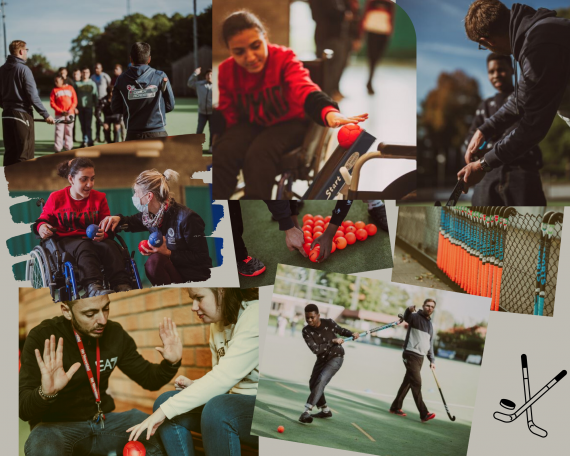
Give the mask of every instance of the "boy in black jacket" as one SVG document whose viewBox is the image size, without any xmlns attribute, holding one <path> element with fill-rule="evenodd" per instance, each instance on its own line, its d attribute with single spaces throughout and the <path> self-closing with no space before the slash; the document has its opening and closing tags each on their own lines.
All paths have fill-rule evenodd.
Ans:
<svg viewBox="0 0 570 456">
<path fill-rule="evenodd" d="M 305 410 L 298 420 L 303 423 L 311 423 L 314 418 L 332 418 L 332 413 L 326 402 L 324 390 L 332 378 L 336 374 L 343 364 L 344 350 L 341 346 L 344 340 L 335 336 L 337 334 L 358 339 L 359 335 L 341 327 L 332 319 L 321 319 L 318 307 L 314 304 L 308 304 L 305 308 L 305 317 L 307 324 L 302 331 L 303 337 L 310 350 L 318 357 L 314 366 L 309 383 L 311 393 L 308 398 L 305 406 Z M 318 414 L 309 414 L 315 405 L 322 410 Z"/>
<path fill-rule="evenodd" d="M 179 367 L 182 354 L 182 345 L 177 333 L 175 324 L 168 318 L 160 325 L 159 334 L 164 346 L 157 349 L 165 359 L 159 364 L 153 364 L 145 360 L 138 352 L 135 342 L 119 324 L 108 320 L 110 303 L 108 295 L 60 304 L 63 316 L 47 319 L 31 330 L 25 342 L 21 357 L 21 368 L 19 376 L 19 417 L 30 424 L 32 431 L 25 444 L 25 456 L 71 456 L 75 454 L 122 454 L 122 450 L 128 439 L 127 429 L 149 416 L 135 409 L 120 413 L 114 413 L 115 404 L 112 397 L 107 394 L 109 378 L 116 366 L 144 389 L 156 391 L 173 379 Z M 153 437 L 143 441 L 148 456 L 163 455 L 161 443 Z M 81 344 L 86 355 L 81 356 Z"/>
<path fill-rule="evenodd" d="M 486 172 L 524 156 L 546 136 L 557 113 L 570 125 L 570 20 L 556 17 L 556 12 L 543 8 L 536 10 L 526 5 L 515 3 L 510 10 L 498 0 L 476 0 L 471 5 L 465 19 L 467 37 L 478 44 L 480 49 L 488 49 L 498 54 L 513 55 L 516 64 L 521 66 L 520 81 L 515 67 L 515 97 L 510 100 L 494 115 L 478 128 L 471 141 L 465 155 L 466 166 L 457 174 L 471 187 L 482 180 Z M 503 133 L 517 122 L 518 126 L 508 135 L 494 144 L 493 149 L 478 161 L 475 157 L 479 147 L 493 136 Z"/>
</svg>

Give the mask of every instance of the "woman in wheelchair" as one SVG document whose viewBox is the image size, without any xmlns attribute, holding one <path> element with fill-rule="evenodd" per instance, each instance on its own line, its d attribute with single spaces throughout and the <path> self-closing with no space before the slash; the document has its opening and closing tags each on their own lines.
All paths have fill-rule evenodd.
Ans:
<svg viewBox="0 0 570 456">
<path fill-rule="evenodd" d="M 306 116 L 321 126 L 336 127 L 350 123 L 358 123 L 367 119 L 368 113 L 349 117 L 341 114 L 336 103 L 311 80 L 309 73 L 291 49 L 269 43 L 266 30 L 260 20 L 252 12 L 240 11 L 227 16 L 222 26 L 222 39 L 232 56 L 219 65 L 219 104 L 213 118 L 213 128 L 216 138 L 213 147 L 213 195 L 214 199 L 229 199 L 235 190 L 239 171 L 243 169 L 245 184 L 245 199 L 270 199 L 275 177 L 280 173 L 279 163 L 282 156 L 301 145 L 308 127 Z"/>
<path fill-rule="evenodd" d="M 128 225 L 126 231 L 135 232 L 149 231 L 163 233 L 163 243 L 158 247 L 149 246 L 150 250 L 144 249 L 144 255 L 149 257 L 145 264 L 145 272 L 152 285 L 163 285 L 178 283 L 204 281 L 210 278 L 212 265 L 205 234 L 205 223 L 197 213 L 175 201 L 169 185 L 177 181 L 179 174 L 169 169 L 162 173 L 154 169 L 142 172 L 136 179 L 133 186 L 134 194 L 132 198 L 134 205 L 139 212 L 131 216 L 107 216 L 101 221 L 100 226 L 104 233 L 112 232 L 117 225 Z"/>
<path fill-rule="evenodd" d="M 129 275 L 125 269 L 124 262 L 119 245 L 111 239 L 101 228 L 93 240 L 86 238 L 86 230 L 89 225 L 98 224 L 102 219 L 110 214 L 109 208 L 105 194 L 94 190 L 95 174 L 93 162 L 86 158 L 76 158 L 58 164 L 58 175 L 68 180 L 70 185 L 51 194 L 44 205 L 41 216 L 31 228 L 44 240 L 54 236 L 60 250 L 68 253 L 74 260 L 77 266 L 78 280 L 86 291 L 88 297 L 131 290 Z M 105 289 L 103 285 L 106 276 L 112 289 Z"/>
</svg>

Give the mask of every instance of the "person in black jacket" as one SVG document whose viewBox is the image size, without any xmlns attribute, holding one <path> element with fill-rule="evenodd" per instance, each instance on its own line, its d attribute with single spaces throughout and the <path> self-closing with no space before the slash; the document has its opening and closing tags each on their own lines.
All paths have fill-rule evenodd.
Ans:
<svg viewBox="0 0 570 456">
<path fill-rule="evenodd" d="M 109 378 L 116 367 L 145 390 L 157 391 L 173 379 L 180 365 L 182 354 L 182 345 L 174 322 L 166 318 L 159 326 L 159 334 L 164 346 L 156 348 L 164 358 L 160 364 L 153 364 L 146 360 L 138 353 L 136 343 L 120 324 L 109 320 L 110 302 L 108 295 L 61 303 L 62 316 L 45 320 L 31 330 L 25 341 L 21 356 L 21 367 L 19 375 L 19 417 L 30 424 L 31 432 L 24 446 L 25 456 L 69 456 L 81 454 L 123 454 L 123 448 L 128 440 L 126 429 L 146 419 L 148 415 L 136 409 L 120 413 L 113 412 L 115 404 L 113 399 L 108 393 Z M 161 442 L 153 437 L 143 441 L 148 456 L 158 456 L 164 454 Z M 93 388 L 86 367 L 93 375 Z M 84 352 L 83 357 L 79 343 L 83 344 Z M 96 399 L 95 388 L 99 397 L 99 403 Z M 99 409 L 105 418 L 99 416 Z"/>
<path fill-rule="evenodd" d="M 0 106 L 3 110 L 2 117 L 2 122 L 4 145 L 5 150 L 3 166 L 8 166 L 23 161 L 34 158 L 35 146 L 33 108 L 45 119 L 48 124 L 54 124 L 55 120 L 48 112 L 41 102 L 32 72 L 25 64 L 28 56 L 28 50 L 24 41 L 17 40 L 11 42 L 9 46 L 10 53 L 5 64 L 0 67 Z"/>
<path fill-rule="evenodd" d="M 136 215 L 128 216 L 119 215 L 106 217 L 99 224 L 104 231 L 114 230 L 117 225 L 128 225 L 127 231 L 134 232 L 148 231 L 161 233 L 164 241 L 160 247 L 149 246 L 150 250 L 143 248 L 149 258 L 145 264 L 145 273 L 153 285 L 164 285 L 176 283 L 204 281 L 210 278 L 212 264 L 204 231 L 205 223 L 197 213 L 175 201 L 170 190 L 170 184 L 178 180 L 179 173 L 169 169 L 162 173 L 154 169 L 142 172 L 135 181 L 134 186 L 133 204 L 140 211 Z"/>
<path fill-rule="evenodd" d="M 95 111 L 95 115 L 96 121 L 99 127 L 103 127 L 105 142 L 110 143 L 121 142 L 121 136 L 122 115 L 113 113 L 111 106 L 113 87 L 110 85 L 106 96 L 100 99 Z M 111 130 L 113 130 L 113 140 L 111 140 Z"/>
<path fill-rule="evenodd" d="M 515 3 L 510 10 L 498 0 L 476 0 L 470 7 L 465 20 L 465 27 L 468 38 L 479 44 L 480 49 L 487 49 L 498 54 L 513 55 L 516 65 L 521 64 L 521 73 L 519 81 L 515 65 L 515 96 L 504 104 L 502 108 L 477 129 L 470 142 L 465 155 L 467 165 L 457 175 L 467 183 L 465 190 L 481 181 L 487 171 L 508 164 L 524 156 L 546 136 L 557 113 L 570 124 L 570 20 L 555 17 L 557 12 L 543 8 L 536 10 L 526 5 Z M 483 142 L 498 134 L 502 134 L 517 122 L 515 129 L 495 144 L 483 158 L 476 160 L 476 155 Z M 527 206 L 533 203 L 523 202 Z"/>
<path fill-rule="evenodd" d="M 359 333 L 354 333 L 339 326 L 333 319 L 321 319 L 318 307 L 314 304 L 308 304 L 305 308 L 305 317 L 307 324 L 302 331 L 305 342 L 309 348 L 317 357 L 309 383 L 311 392 L 305 405 L 305 410 L 298 420 L 303 423 L 311 423 L 314 418 L 332 418 L 332 413 L 326 402 L 324 390 L 332 378 L 336 374 L 343 364 L 344 352 L 342 345 L 344 340 L 335 336 L 354 337 L 355 340 L 359 338 Z M 321 411 L 315 414 L 310 414 L 315 404 Z"/>
<path fill-rule="evenodd" d="M 433 345 L 434 335 L 431 317 L 435 309 L 436 303 L 433 299 L 429 298 L 424 301 L 422 309 L 415 313 L 415 305 L 408 307 L 404 314 L 404 320 L 408 325 L 408 330 L 404 343 L 403 360 L 406 370 L 406 374 L 395 398 L 390 408 L 390 413 L 402 416 L 407 416 L 402 410 L 403 401 L 411 388 L 414 400 L 420 414 L 421 421 L 426 422 L 435 418 L 435 413 L 430 413 L 422 399 L 421 388 L 422 383 L 421 376 L 421 369 L 423 362 L 423 357 L 427 356 L 430 362 L 430 368 L 435 370 L 435 360 L 433 350 Z"/>
<path fill-rule="evenodd" d="M 537 144 L 526 154 L 516 159 L 512 163 L 499 166 L 488 172 L 480 183 L 475 186 L 472 201 L 472 205 L 489 206 L 521 206 L 525 205 L 540 206 L 546 206 L 546 201 L 539 172 L 543 164 L 541 149 Z M 491 53 L 487 58 L 487 70 L 489 81 L 498 92 L 493 96 L 482 101 L 477 110 L 469 131 L 465 140 L 465 147 L 469 144 L 477 129 L 496 113 L 513 95 L 514 87 L 512 82 L 513 68 L 511 60 L 509 56 Z M 483 152 L 491 151 L 495 143 L 503 138 L 516 128 L 516 124 L 506 130 L 504 134 L 499 134 L 490 138 L 486 143 Z"/>
</svg>

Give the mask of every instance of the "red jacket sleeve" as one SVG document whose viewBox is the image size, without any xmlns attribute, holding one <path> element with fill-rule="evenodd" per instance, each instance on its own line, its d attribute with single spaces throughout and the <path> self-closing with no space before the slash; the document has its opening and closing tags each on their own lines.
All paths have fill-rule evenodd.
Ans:
<svg viewBox="0 0 570 456">
<path fill-rule="evenodd" d="M 221 112 L 225 119 L 227 129 L 238 123 L 238 115 L 232 94 L 232 90 L 230 86 L 230 81 L 232 81 L 231 67 L 236 63 L 230 62 L 224 62 L 219 66 L 218 85 L 219 96 L 218 109 Z"/>
<path fill-rule="evenodd" d="M 40 226 L 44 224 L 44 223 L 48 223 L 52 226 L 58 228 L 57 218 L 54 213 L 55 204 L 54 203 L 54 199 L 51 194 L 45 203 L 41 214 L 38 220 L 39 220 L 35 228 L 39 231 Z"/>
<path fill-rule="evenodd" d="M 55 115 L 59 115 L 59 110 L 55 102 L 55 89 L 52 89 L 50 96 L 50 106 L 54 109 L 55 113 Z"/>
<path fill-rule="evenodd" d="M 291 50 L 283 65 L 283 78 L 291 93 L 288 98 L 299 100 L 301 104 L 304 104 L 306 99 L 309 94 L 315 91 L 321 91 L 320 87 L 311 80 L 309 72 L 297 58 Z"/>
</svg>

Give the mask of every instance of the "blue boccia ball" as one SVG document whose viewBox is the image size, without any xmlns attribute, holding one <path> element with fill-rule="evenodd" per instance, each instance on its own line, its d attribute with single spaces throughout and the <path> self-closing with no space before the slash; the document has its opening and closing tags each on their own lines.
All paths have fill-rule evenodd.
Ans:
<svg viewBox="0 0 570 456">
<path fill-rule="evenodd" d="M 157 231 L 150 234 L 148 241 L 150 245 L 157 248 L 161 246 L 163 242 L 163 234 L 159 231 Z"/>
<path fill-rule="evenodd" d="M 89 225 L 86 230 L 86 236 L 91 239 L 94 239 L 97 234 L 99 227 L 98 225 L 92 224 L 93 225 Z"/>
</svg>

